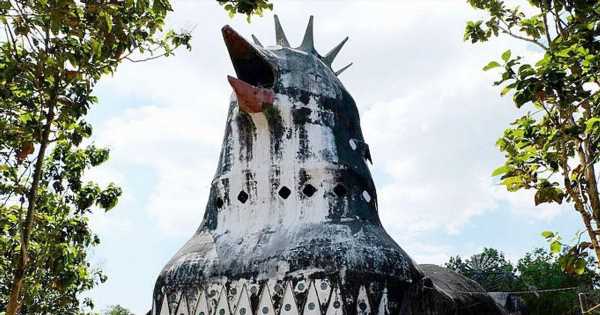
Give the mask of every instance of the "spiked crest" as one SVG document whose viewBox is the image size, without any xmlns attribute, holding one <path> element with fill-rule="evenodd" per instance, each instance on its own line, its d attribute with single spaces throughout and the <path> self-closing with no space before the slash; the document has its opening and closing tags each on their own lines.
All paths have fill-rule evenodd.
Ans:
<svg viewBox="0 0 600 315">
<path fill-rule="evenodd" d="M 316 55 L 327 65 L 331 68 L 336 57 L 349 38 L 345 38 L 329 52 L 326 55 L 322 56 L 317 52 L 314 46 L 314 18 L 311 14 L 301 45 L 295 48 L 295 49 Z M 276 42 L 275 44 L 285 48 L 291 48 L 290 44 L 286 36 L 278 16 L 274 14 Z M 353 63 L 351 63 L 334 72 L 336 75 L 340 75 L 344 71 L 350 67 Z M 253 34 L 252 37 L 254 44 L 262 48 L 263 46 L 259 40 Z"/>
</svg>

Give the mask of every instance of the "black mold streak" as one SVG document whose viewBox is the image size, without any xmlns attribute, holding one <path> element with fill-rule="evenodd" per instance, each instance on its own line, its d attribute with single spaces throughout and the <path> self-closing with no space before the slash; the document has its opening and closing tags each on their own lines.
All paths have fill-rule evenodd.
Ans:
<svg viewBox="0 0 600 315">
<path fill-rule="evenodd" d="M 244 161 L 248 162 L 252 160 L 253 150 L 253 142 L 256 137 L 256 127 L 249 114 L 240 111 L 236 118 L 236 122 L 238 129 L 240 146 L 239 149 L 240 150 L 239 155 L 240 161 Z"/>
<path fill-rule="evenodd" d="M 285 130 L 280 113 L 275 107 L 269 107 L 265 112 L 265 116 L 267 120 L 269 127 L 271 138 L 270 136 L 271 148 L 271 159 L 281 159 L 281 145 Z"/>
</svg>

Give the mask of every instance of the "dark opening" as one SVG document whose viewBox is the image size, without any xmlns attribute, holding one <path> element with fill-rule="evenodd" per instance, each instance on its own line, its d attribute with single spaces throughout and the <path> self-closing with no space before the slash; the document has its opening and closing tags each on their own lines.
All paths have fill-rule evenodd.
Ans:
<svg viewBox="0 0 600 315">
<path fill-rule="evenodd" d="M 224 202 L 222 198 L 218 197 L 215 202 L 217 208 L 220 209 L 223 207 L 224 203 Z"/>
<path fill-rule="evenodd" d="M 232 57 L 232 62 L 238 78 L 239 79 L 245 82 L 258 87 L 264 87 L 268 88 L 273 86 L 274 82 L 274 76 L 273 71 L 269 63 L 262 58 L 258 53 L 252 51 L 241 58 L 236 58 Z"/>
<path fill-rule="evenodd" d="M 240 192 L 237 197 L 237 198 L 241 203 L 245 203 L 248 199 L 248 197 L 249 197 L 247 193 L 243 191 L 240 191 Z"/>
<path fill-rule="evenodd" d="M 342 197 L 346 196 L 347 192 L 347 190 L 345 186 L 341 184 L 339 184 L 334 187 L 334 192 L 338 197 Z"/>
<path fill-rule="evenodd" d="M 274 70 L 260 50 L 248 42 L 229 26 L 225 26 L 222 30 L 224 39 L 238 79 L 255 86 L 268 87 L 273 87 L 275 76 Z"/>
<path fill-rule="evenodd" d="M 291 193 L 291 190 L 285 186 L 283 186 L 279 191 L 278 193 L 280 197 L 284 198 L 282 199 L 287 199 Z"/>
<path fill-rule="evenodd" d="M 359 304 L 359 308 L 363 311 L 365 311 L 367 308 L 367 304 L 364 302 L 360 302 Z"/>
<path fill-rule="evenodd" d="M 318 190 L 315 187 L 310 184 L 307 184 L 303 189 L 302 191 L 306 196 L 310 197 Z"/>
</svg>

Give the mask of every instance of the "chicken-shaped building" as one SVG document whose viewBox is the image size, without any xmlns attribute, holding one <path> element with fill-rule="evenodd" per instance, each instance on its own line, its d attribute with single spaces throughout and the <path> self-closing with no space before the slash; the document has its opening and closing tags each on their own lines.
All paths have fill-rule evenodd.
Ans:
<svg viewBox="0 0 600 315">
<path fill-rule="evenodd" d="M 358 111 L 354 101 L 337 77 L 342 72 L 332 70 L 332 63 L 347 39 L 323 56 L 315 50 L 313 39 L 313 20 L 311 16 L 302 44 L 295 48 L 291 47 L 276 16 L 276 45 L 265 47 L 255 38 L 252 45 L 229 26 L 223 27 L 222 33 L 237 76 L 228 78 L 234 92 L 231 97 L 221 154 L 202 223 L 191 239 L 183 246 L 161 272 L 154 289 L 152 313 L 156 315 L 203 315 L 418 314 L 423 302 L 414 303 L 424 295 L 423 274 L 411 259 L 383 229 L 378 214 L 377 194 L 368 166 L 371 161 L 369 148 L 362 134 Z"/>
</svg>

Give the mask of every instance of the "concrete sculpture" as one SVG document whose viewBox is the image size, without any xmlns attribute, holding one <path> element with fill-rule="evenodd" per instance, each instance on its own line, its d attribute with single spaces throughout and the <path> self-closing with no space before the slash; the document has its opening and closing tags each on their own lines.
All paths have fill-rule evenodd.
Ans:
<svg viewBox="0 0 600 315">
<path fill-rule="evenodd" d="M 221 30 L 237 76 L 228 78 L 234 92 L 231 98 L 221 154 L 202 223 L 194 235 L 165 267 L 155 283 L 152 313 L 158 315 L 217 315 L 404 314 L 439 314 L 427 306 L 438 292 L 432 283 L 433 293 L 427 293 L 424 275 L 411 259 L 383 229 L 378 214 L 377 195 L 368 165 L 372 161 L 369 148 L 364 139 L 355 102 L 337 77 L 346 67 L 334 72 L 331 65 L 347 39 L 323 56 L 315 50 L 313 38 L 313 17 L 309 22 L 302 44 L 295 48 L 291 47 L 276 16 L 276 46 L 263 47 L 255 36 L 253 45 L 227 25 Z"/>
</svg>

